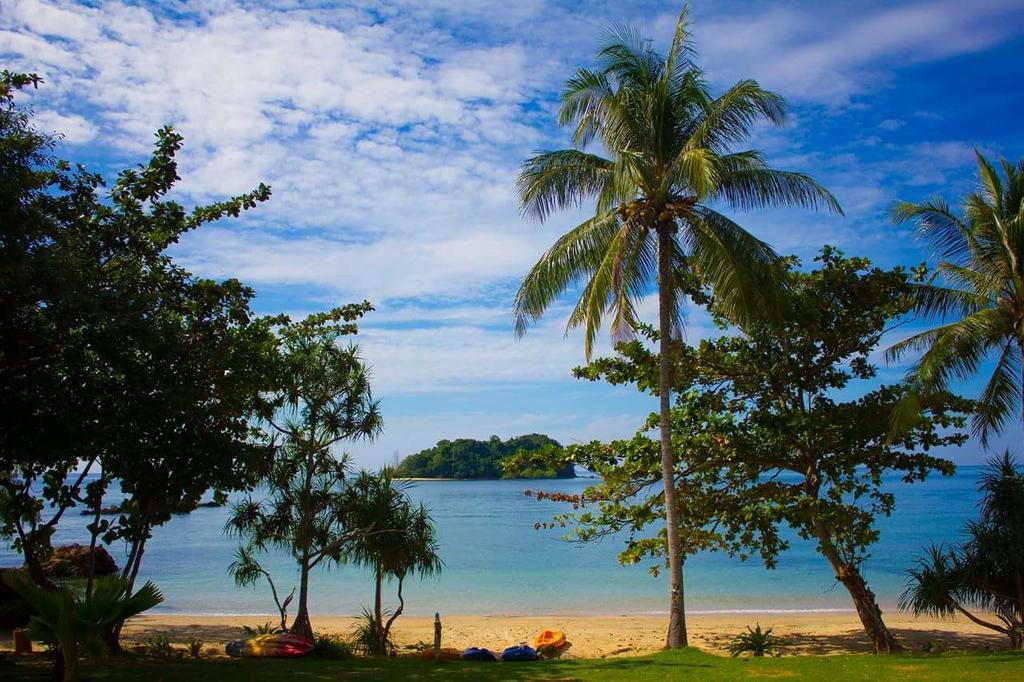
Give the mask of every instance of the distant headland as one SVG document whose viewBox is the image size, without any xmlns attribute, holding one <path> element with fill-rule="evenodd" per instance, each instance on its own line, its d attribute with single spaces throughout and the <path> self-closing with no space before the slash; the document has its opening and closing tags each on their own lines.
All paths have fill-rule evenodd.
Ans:
<svg viewBox="0 0 1024 682">
<path fill-rule="evenodd" d="M 561 449 L 561 445 L 550 437 L 540 434 L 528 434 L 503 441 L 496 435 L 487 440 L 466 439 L 442 440 L 432 447 L 404 458 L 395 470 L 395 476 L 406 478 L 476 480 L 509 479 L 575 478 L 575 470 L 571 464 L 561 468 L 547 467 L 526 467 L 514 472 L 506 472 L 502 465 L 503 460 L 517 454 L 551 448 Z"/>
</svg>

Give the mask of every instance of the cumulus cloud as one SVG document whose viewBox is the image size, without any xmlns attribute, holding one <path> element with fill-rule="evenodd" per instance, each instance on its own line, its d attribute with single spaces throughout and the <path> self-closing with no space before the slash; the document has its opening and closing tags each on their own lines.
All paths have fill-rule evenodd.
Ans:
<svg viewBox="0 0 1024 682">
<path fill-rule="evenodd" d="M 545 0 L 453 2 L 439 0 L 351 1 L 335 6 L 206 0 L 173 5 L 9 0 L 0 12 L 0 52 L 9 68 L 40 73 L 47 84 L 28 93 L 41 129 L 63 132 L 66 141 L 110 169 L 138 162 L 148 153 L 156 128 L 170 123 L 185 136 L 178 196 L 187 203 L 205 202 L 246 191 L 262 181 L 273 186 L 273 199 L 238 221 L 211 226 L 184 237 L 174 255 L 202 276 L 238 277 L 258 288 L 290 292 L 280 307 L 309 309 L 367 297 L 377 305 L 361 336 L 383 396 L 466 395 L 491 387 L 546 386 L 564 392 L 569 369 L 581 359 L 580 338 L 563 336 L 566 309 L 560 306 L 521 342 L 512 337 L 508 310 L 518 280 L 546 247 L 581 215 L 566 213 L 541 230 L 521 220 L 512 187 L 521 161 L 537 149 L 566 146 L 569 136 L 553 124 L 560 85 L 577 65 L 588 63 L 606 25 L 633 21 L 664 45 L 677 13 L 658 0 L 571 6 Z M 899 257 L 911 243 L 887 223 L 886 209 L 893 199 L 961 179 L 972 162 L 970 144 L 952 139 L 905 139 L 913 121 L 938 115 L 916 110 L 871 112 L 870 103 L 904 67 L 984 50 L 1021 32 L 1024 20 L 1018 3 L 987 0 L 972 3 L 938 2 L 777 5 L 696 4 L 695 38 L 716 87 L 749 76 L 786 95 L 796 108 L 782 130 L 757 129 L 755 142 L 778 167 L 811 172 L 833 190 L 848 211 L 846 221 L 784 210 L 742 216 L 741 222 L 780 251 L 810 257 L 823 241 Z M 635 404 L 588 418 L 554 406 L 546 412 L 531 411 L 526 397 L 490 410 L 451 409 L 449 421 L 412 415 L 398 425 L 433 442 L 444 427 L 476 414 L 478 435 L 513 435 L 501 422 L 569 436 L 584 428 L 625 436 L 625 423 L 646 413 Z M 823 145 L 818 131 L 844 125 L 850 139 Z M 689 339 L 712 333 L 705 318 L 693 313 Z M 653 301 L 645 300 L 640 309 L 653 320 Z"/>
<path fill-rule="evenodd" d="M 59 135 L 66 142 L 70 144 L 83 144 L 91 141 L 97 136 L 97 127 L 90 121 L 79 115 L 64 115 L 54 111 L 42 111 L 36 113 L 33 120 L 36 127 L 39 131 L 48 134 Z"/>
</svg>

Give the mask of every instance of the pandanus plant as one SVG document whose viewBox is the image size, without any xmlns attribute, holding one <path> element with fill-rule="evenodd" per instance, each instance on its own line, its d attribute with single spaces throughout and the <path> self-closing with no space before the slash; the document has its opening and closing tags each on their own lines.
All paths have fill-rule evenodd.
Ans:
<svg viewBox="0 0 1024 682">
<path fill-rule="evenodd" d="M 68 682 L 74 682 L 77 678 L 79 659 L 84 654 L 101 654 L 107 650 L 103 635 L 115 624 L 150 609 L 163 601 L 161 593 L 152 582 L 148 582 L 129 596 L 129 582 L 118 576 L 106 576 L 96 579 L 91 593 L 80 597 L 68 588 L 50 589 L 38 586 L 26 573 L 11 571 L 4 575 L 4 580 L 35 612 L 30 621 L 30 633 L 34 640 L 55 643 L 59 651 L 59 657 L 55 659 L 55 678 Z"/>
</svg>

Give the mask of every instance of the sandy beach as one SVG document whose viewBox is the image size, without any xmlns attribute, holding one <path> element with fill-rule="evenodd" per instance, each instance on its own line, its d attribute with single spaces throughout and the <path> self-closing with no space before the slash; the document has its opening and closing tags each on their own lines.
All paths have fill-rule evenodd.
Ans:
<svg viewBox="0 0 1024 682">
<path fill-rule="evenodd" d="M 585 616 L 563 615 L 541 616 L 443 616 L 443 646 L 462 649 L 472 645 L 497 649 L 528 640 L 544 627 L 564 630 L 573 645 L 566 657 L 591 658 L 640 655 L 660 649 L 664 634 L 665 618 L 653 616 Z M 854 613 L 745 613 L 741 614 L 691 615 L 688 620 L 692 645 L 708 651 L 724 654 L 731 638 L 756 622 L 790 641 L 783 654 L 833 654 L 870 652 L 870 645 Z M 270 617 L 151 615 L 132 619 L 125 629 L 125 640 L 138 641 L 162 634 L 178 644 L 195 637 L 206 642 L 208 653 L 223 651 L 223 643 L 242 637 L 241 626 L 266 622 Z M 885 619 L 906 647 L 919 651 L 927 641 L 951 650 L 1005 648 L 1005 637 L 963 620 L 940 620 L 891 614 Z M 400 647 L 433 640 L 433 618 L 401 617 L 394 628 L 396 644 Z M 339 616 L 314 616 L 313 625 L 319 631 L 346 633 L 352 628 L 354 618 Z"/>
</svg>

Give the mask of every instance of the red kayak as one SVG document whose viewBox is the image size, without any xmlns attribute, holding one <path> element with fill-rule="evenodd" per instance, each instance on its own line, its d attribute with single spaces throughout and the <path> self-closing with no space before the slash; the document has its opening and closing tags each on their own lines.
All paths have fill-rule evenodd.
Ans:
<svg viewBox="0 0 1024 682">
<path fill-rule="evenodd" d="M 300 635 L 282 633 L 255 636 L 247 640 L 232 642 L 227 645 L 227 653 L 232 656 L 251 657 L 292 657 L 305 655 L 313 649 L 314 643 Z"/>
</svg>

